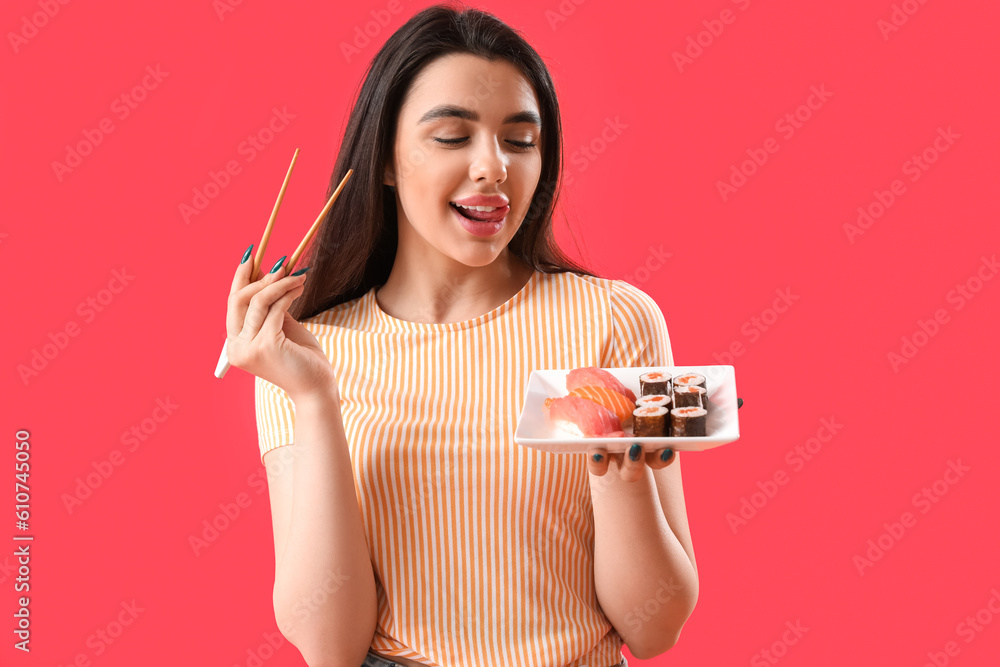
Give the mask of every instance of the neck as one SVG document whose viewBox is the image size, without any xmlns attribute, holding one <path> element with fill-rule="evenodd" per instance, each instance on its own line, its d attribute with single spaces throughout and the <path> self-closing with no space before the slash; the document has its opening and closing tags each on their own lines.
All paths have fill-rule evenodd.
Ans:
<svg viewBox="0 0 1000 667">
<path fill-rule="evenodd" d="M 534 272 L 505 249 L 494 262 L 481 267 L 472 267 L 444 257 L 437 265 L 407 261 L 398 254 L 386 283 L 375 291 L 380 309 L 393 317 L 407 321 L 426 323 L 445 323 L 458 322 L 476 318 L 500 306 L 520 291 Z"/>
</svg>

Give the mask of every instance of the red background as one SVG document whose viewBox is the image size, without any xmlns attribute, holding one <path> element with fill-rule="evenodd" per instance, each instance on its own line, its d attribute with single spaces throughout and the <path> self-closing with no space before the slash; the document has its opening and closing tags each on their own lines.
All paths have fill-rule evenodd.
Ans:
<svg viewBox="0 0 1000 667">
<path fill-rule="evenodd" d="M 899 29 L 883 34 L 878 23 L 893 18 L 892 1 L 825 3 L 707 0 L 673 5 L 554 1 L 478 3 L 523 32 L 552 68 L 564 116 L 568 185 L 556 232 L 570 252 L 607 277 L 625 278 L 653 296 L 665 312 L 677 364 L 721 364 L 734 342 L 743 436 L 733 445 L 684 457 L 685 494 L 700 576 L 700 599 L 676 647 L 649 665 L 771 665 L 760 652 L 772 649 L 782 665 L 924 665 L 931 658 L 966 667 L 995 664 L 1000 648 L 1000 616 L 981 610 L 979 632 L 959 628 L 1000 586 L 997 548 L 996 334 L 1000 283 L 981 263 L 997 254 L 996 27 L 1000 14 L 995 3 L 897 2 Z M 0 225 L 0 258 L 8 275 L 3 351 L 5 532 L 13 536 L 12 437 L 19 428 L 31 430 L 32 653 L 15 652 L 9 629 L 0 651 L 2 664 L 66 665 L 83 653 L 97 665 L 245 665 L 275 625 L 270 601 L 274 567 L 269 505 L 256 440 L 251 376 L 236 369 L 221 381 L 211 375 L 224 339 L 224 315 L 231 276 L 246 245 L 257 242 L 295 147 L 303 149 L 264 264 L 291 250 L 320 209 L 353 93 L 378 46 L 425 2 L 405 2 L 396 14 L 381 0 L 284 6 L 247 0 L 220 16 L 210 0 L 169 3 L 69 2 L 46 20 L 39 1 L 11 0 L 0 9 L 4 217 Z M 243 492 L 251 502 L 217 539 L 196 555 L 187 540 Z M 178 209 L 233 159 L 242 171 L 188 224 Z M 52 165 L 106 117 L 115 127 L 79 166 L 58 178 Z M 63 498 L 116 449 L 125 461 L 70 513 Z M 251 162 L 238 150 L 241 142 L 267 125 L 275 106 L 296 116 Z M 845 227 L 898 178 L 906 189 L 868 229 L 850 239 Z M 717 185 L 771 137 L 778 149 L 724 201 Z M 1 626 L 14 628 L 13 540 L 0 554 Z M 23 380 L 17 369 L 73 322 L 80 328 L 37 375 Z M 169 74 L 123 119 L 111 104 L 142 81 L 147 65 Z M 142 612 L 101 655 L 90 638 L 135 599 Z M 932 146 L 940 127 L 959 136 L 915 182 L 903 165 Z M 153 415 L 159 398 L 179 406 L 131 453 L 120 437 Z M 775 124 L 809 100 L 811 86 L 824 87 L 830 95 L 789 138 Z M 88 320 L 80 305 L 103 290 L 122 267 L 134 279 Z M 820 433 L 823 418 L 844 425 L 803 466 L 786 457 Z M 340 48 L 372 19 L 372 9 L 389 21 L 349 63 Z M 913 499 L 959 459 L 968 472 L 938 484 L 933 503 Z M 923 323 L 932 331 L 900 366 L 890 363 Z M 889 550 L 861 573 L 856 563 L 880 537 Z M 703 51 L 680 69 L 674 57 L 702 34 Z M 266 666 L 304 664 L 287 642 Z M 744 524 L 730 525 L 745 499 L 763 505 Z M 896 539 L 884 531 L 906 511 L 916 520 Z M 797 297 L 782 315 L 767 311 L 785 288 Z M 608 118 L 625 126 L 601 144 Z M 785 623 L 809 628 L 791 645 Z M 761 491 L 779 470 L 789 483 Z M 970 300 L 952 291 L 970 281 Z M 671 257 L 656 265 L 650 247 Z M 944 324 L 927 326 L 940 308 Z"/>
</svg>

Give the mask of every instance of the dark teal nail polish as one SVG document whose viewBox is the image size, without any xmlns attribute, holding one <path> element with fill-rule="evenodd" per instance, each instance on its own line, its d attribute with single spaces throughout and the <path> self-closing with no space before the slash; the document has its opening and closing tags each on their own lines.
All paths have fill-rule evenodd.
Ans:
<svg viewBox="0 0 1000 667">
<path fill-rule="evenodd" d="M 639 458 L 642 452 L 641 444 L 635 442 L 631 447 L 629 452 L 629 456 L 630 460 L 635 461 Z"/>
<path fill-rule="evenodd" d="M 662 461 L 667 462 L 673 455 L 673 450 L 668 448 L 668 449 L 663 450 L 660 457 Z"/>
<path fill-rule="evenodd" d="M 273 267 L 270 271 L 272 274 L 278 271 L 278 270 L 281 266 L 286 258 L 287 258 L 287 255 L 279 259 L 278 261 Z"/>
<path fill-rule="evenodd" d="M 242 258 L 240 263 L 241 265 L 245 263 L 248 259 L 250 257 L 252 248 L 253 248 L 253 244 L 251 244 L 246 250 Z"/>
<path fill-rule="evenodd" d="M 305 267 L 291 274 L 293 276 L 298 276 L 303 274 L 307 272 L 308 271 L 310 267 Z"/>
<path fill-rule="evenodd" d="M 594 454 L 593 455 L 593 459 L 594 461 L 600 463 L 598 462 L 602 461 L 603 457 L 600 453 L 596 453 Z"/>
</svg>

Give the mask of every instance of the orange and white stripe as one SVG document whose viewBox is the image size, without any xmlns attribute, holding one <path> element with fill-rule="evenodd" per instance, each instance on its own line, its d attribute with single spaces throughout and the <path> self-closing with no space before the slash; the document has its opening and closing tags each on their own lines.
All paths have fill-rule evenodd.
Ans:
<svg viewBox="0 0 1000 667">
<path fill-rule="evenodd" d="M 667 330 L 660 308 L 648 294 L 623 281 L 564 273 L 534 273 L 522 290 L 495 310 L 464 323 L 412 323 L 391 317 L 379 308 L 372 291 L 302 322 L 321 342 L 335 369 L 363 521 L 377 581 L 378 619 L 372 649 L 386 656 L 399 656 L 430 665 L 474 665 L 606 667 L 620 663 L 622 640 L 599 607 L 594 584 L 594 528 L 586 455 L 550 454 L 514 444 L 513 437 L 531 371 L 538 369 L 674 365 Z M 283 390 L 257 377 L 255 391 L 260 454 L 294 441 L 294 407 Z"/>
</svg>

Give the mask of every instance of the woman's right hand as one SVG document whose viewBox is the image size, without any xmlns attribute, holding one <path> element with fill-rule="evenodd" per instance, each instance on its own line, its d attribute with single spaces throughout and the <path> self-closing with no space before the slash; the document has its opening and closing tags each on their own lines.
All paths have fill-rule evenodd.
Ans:
<svg viewBox="0 0 1000 667">
<path fill-rule="evenodd" d="M 281 266 L 258 281 L 250 282 L 254 262 L 249 258 L 237 268 L 228 302 L 226 323 L 227 329 L 226 351 L 230 364 L 262 378 L 283 389 L 294 402 L 323 393 L 337 392 L 336 378 L 332 365 L 315 336 L 287 312 L 292 302 L 302 293 L 308 273 L 285 277 L 284 257 L 280 260 Z"/>
</svg>

